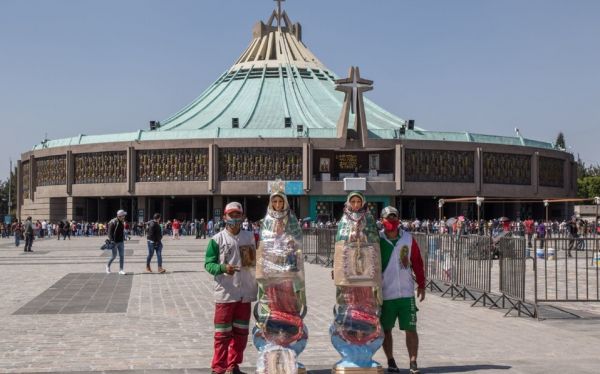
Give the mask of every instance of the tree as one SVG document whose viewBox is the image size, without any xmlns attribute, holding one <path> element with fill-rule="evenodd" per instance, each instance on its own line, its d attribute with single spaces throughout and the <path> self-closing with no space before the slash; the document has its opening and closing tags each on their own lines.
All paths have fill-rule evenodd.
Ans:
<svg viewBox="0 0 600 374">
<path fill-rule="evenodd" d="M 9 183 L 9 181 L 12 181 L 11 191 L 10 196 L 12 201 L 10 214 L 14 215 L 16 214 L 17 200 L 17 187 L 16 168 L 15 171 L 11 172 L 11 178 L 1 182 L 0 183 L 0 220 L 3 220 L 3 216 L 8 212 Z"/>
<path fill-rule="evenodd" d="M 555 142 L 555 146 L 559 148 L 560 149 L 566 150 L 566 145 L 564 136 L 563 132 L 559 132 L 559 133 Z"/>
<path fill-rule="evenodd" d="M 600 176 L 586 176 L 578 179 L 578 196 L 582 198 L 590 198 L 590 199 L 595 197 L 600 196 Z"/>
</svg>

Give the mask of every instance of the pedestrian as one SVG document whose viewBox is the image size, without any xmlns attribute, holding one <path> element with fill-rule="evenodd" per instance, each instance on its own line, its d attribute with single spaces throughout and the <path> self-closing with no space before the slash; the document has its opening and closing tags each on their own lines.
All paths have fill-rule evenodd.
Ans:
<svg viewBox="0 0 600 374">
<path fill-rule="evenodd" d="M 211 364 L 212 374 L 243 374 L 239 367 L 243 360 L 243 354 L 247 344 L 251 311 L 251 303 L 257 299 L 257 285 L 255 277 L 253 263 L 248 259 L 255 258 L 256 244 L 252 233 L 241 229 L 243 209 L 240 203 L 232 202 L 226 205 L 224 215 L 226 226 L 225 230 L 218 233 L 209 240 L 205 258 L 205 268 L 207 272 L 214 276 L 214 291 L 215 307 L 214 322 L 215 326 L 213 359 Z"/>
<path fill-rule="evenodd" d="M 399 228 L 398 221 L 399 214 L 396 208 L 389 206 L 382 210 L 382 214 L 384 230 L 380 234 L 380 244 L 382 268 L 382 288 L 383 302 L 380 319 L 384 333 L 383 349 L 388 361 L 388 372 L 397 373 L 401 371 L 396 364 L 393 353 L 392 331 L 398 319 L 400 329 L 406 332 L 406 344 L 410 360 L 409 367 L 409 374 L 420 374 L 417 363 L 418 346 L 419 342 L 417 331 L 417 310 L 414 293 L 415 288 L 414 279 L 416 277 L 417 287 L 417 296 L 421 303 L 425 298 L 425 272 L 423 262 L 418 244 L 411 234 Z"/>
<path fill-rule="evenodd" d="M 546 226 L 544 222 L 540 221 L 541 222 L 537 225 L 536 232 L 537 239 L 539 240 L 539 248 L 544 248 L 546 233 Z"/>
<path fill-rule="evenodd" d="M 523 222 L 526 239 L 527 246 L 528 248 L 532 248 L 532 240 L 535 230 L 535 224 L 531 216 L 527 216 L 529 217 Z"/>
<path fill-rule="evenodd" d="M 106 273 L 111 273 L 110 268 L 111 264 L 115 259 L 117 255 L 117 250 L 119 255 L 119 264 L 120 268 L 119 273 L 121 275 L 125 275 L 124 266 L 124 232 L 125 218 L 128 213 L 123 210 L 119 210 L 117 213 L 117 217 L 111 220 L 108 225 L 108 237 L 112 245 L 112 254 L 106 266 Z"/>
<path fill-rule="evenodd" d="M 32 250 L 32 246 L 34 238 L 34 226 L 32 222 L 32 218 L 29 216 L 26 220 L 23 226 L 23 232 L 25 239 L 25 245 L 24 252 L 33 252 Z"/>
<path fill-rule="evenodd" d="M 161 216 L 159 213 L 154 213 L 153 220 L 149 222 L 148 227 L 147 238 L 148 254 L 146 264 L 146 272 L 152 273 L 151 267 L 150 265 L 154 252 L 156 252 L 158 264 L 158 273 L 165 273 L 166 271 L 162 266 L 162 250 L 163 246 L 162 241 L 162 231 L 160 226 L 160 222 Z"/>
<path fill-rule="evenodd" d="M 181 226 L 180 222 L 176 219 L 175 218 L 172 224 L 173 235 L 173 239 L 175 239 L 179 240 L 180 238 L 180 230 Z"/>
<path fill-rule="evenodd" d="M 202 237 L 202 239 L 206 239 L 206 224 L 204 220 L 204 218 L 202 218 L 199 223 L 199 225 L 197 228 L 198 231 L 199 229 L 199 236 L 197 237 Z"/>
<path fill-rule="evenodd" d="M 578 230 L 577 219 L 574 215 L 566 226 L 568 231 L 569 239 L 568 253 L 568 257 L 572 257 L 572 256 L 571 252 L 574 247 L 576 247 L 576 241 L 579 237 Z M 577 250 L 577 248 L 574 249 Z"/>
<path fill-rule="evenodd" d="M 12 231 L 14 235 L 15 242 L 15 246 L 18 247 L 20 246 L 20 242 L 22 234 L 22 226 L 20 221 L 18 220 L 17 220 L 13 223 L 12 227 Z"/>
<path fill-rule="evenodd" d="M 213 219 L 211 219 L 208 221 L 207 228 L 209 237 L 212 237 L 213 233 Z"/>
</svg>

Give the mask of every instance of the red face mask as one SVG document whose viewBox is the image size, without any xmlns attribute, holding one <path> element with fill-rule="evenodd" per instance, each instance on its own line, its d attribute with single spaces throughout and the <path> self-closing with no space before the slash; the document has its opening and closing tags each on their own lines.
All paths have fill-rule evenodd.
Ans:
<svg viewBox="0 0 600 374">
<path fill-rule="evenodd" d="M 384 231 L 389 232 L 390 232 L 394 231 L 398 229 L 398 220 L 396 219 L 387 219 L 387 218 L 383 220 Z"/>
</svg>

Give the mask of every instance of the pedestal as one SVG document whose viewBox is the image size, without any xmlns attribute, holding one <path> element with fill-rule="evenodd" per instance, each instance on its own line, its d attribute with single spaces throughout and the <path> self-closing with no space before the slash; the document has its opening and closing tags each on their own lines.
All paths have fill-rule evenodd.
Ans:
<svg viewBox="0 0 600 374">
<path fill-rule="evenodd" d="M 355 374 L 384 374 L 384 369 L 380 366 L 376 368 L 354 368 L 334 367 L 332 370 L 332 374 L 344 374 L 348 373 Z"/>
</svg>

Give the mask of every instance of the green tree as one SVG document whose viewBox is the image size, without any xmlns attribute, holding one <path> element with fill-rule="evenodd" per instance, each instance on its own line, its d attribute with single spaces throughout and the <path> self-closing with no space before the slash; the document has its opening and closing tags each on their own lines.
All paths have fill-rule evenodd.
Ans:
<svg viewBox="0 0 600 374">
<path fill-rule="evenodd" d="M 578 196 L 582 198 L 593 198 L 600 195 L 600 176 L 586 176 L 578 179 Z"/>
<path fill-rule="evenodd" d="M 17 200 L 17 185 L 16 170 L 11 173 L 11 177 L 4 181 L 0 182 L 0 219 L 3 219 L 4 215 L 8 212 L 8 203 L 9 195 L 12 201 L 10 214 L 14 215 L 16 214 Z M 11 181 L 11 190 L 10 195 L 9 192 L 9 181 Z"/>
<path fill-rule="evenodd" d="M 566 149 L 566 145 L 564 136 L 563 132 L 559 132 L 559 133 L 555 142 L 555 146 L 561 149 Z"/>
</svg>

